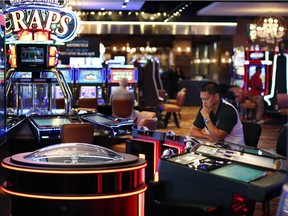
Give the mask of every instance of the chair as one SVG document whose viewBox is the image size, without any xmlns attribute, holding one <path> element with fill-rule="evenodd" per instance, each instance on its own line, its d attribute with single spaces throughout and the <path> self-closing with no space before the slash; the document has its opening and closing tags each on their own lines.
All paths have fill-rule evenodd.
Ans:
<svg viewBox="0 0 288 216">
<path fill-rule="evenodd" d="M 242 117 L 243 117 L 242 121 L 251 120 L 255 120 L 255 114 L 257 106 L 257 104 L 252 101 L 249 94 L 251 93 L 247 92 L 248 96 L 245 95 L 243 91 L 240 91 L 237 99 L 239 103 L 240 107 L 240 111 L 242 112 Z"/>
<path fill-rule="evenodd" d="M 145 119 L 151 119 L 156 117 L 156 113 L 151 111 L 141 111 L 138 116 L 136 120 L 135 121 L 134 127 L 135 126 L 137 127 L 142 120 Z"/>
<path fill-rule="evenodd" d="M 79 110 L 83 110 L 92 112 L 96 112 L 98 107 L 98 105 L 97 98 L 79 98 L 78 101 L 78 108 Z"/>
<path fill-rule="evenodd" d="M 63 124 L 61 128 L 61 142 L 64 143 L 73 143 L 71 142 L 87 143 L 91 144 L 93 143 L 94 135 L 94 126 L 92 123 L 86 122 L 88 123 L 79 123 Z"/>
<path fill-rule="evenodd" d="M 133 104 L 134 106 L 134 101 L 130 99 L 114 99 L 111 101 L 111 105 L 113 113 L 112 115 L 115 117 L 123 118 L 127 118 L 132 114 Z"/>
<path fill-rule="evenodd" d="M 257 148 L 259 139 L 262 131 L 262 126 L 256 123 L 250 122 L 242 122 L 243 127 L 243 131 L 244 135 L 245 145 Z"/>
<path fill-rule="evenodd" d="M 180 90 L 177 94 L 176 101 L 177 99 L 177 104 L 167 104 L 169 103 L 163 104 L 163 111 L 166 111 L 166 113 L 165 117 L 164 122 L 166 126 L 167 127 L 169 119 L 170 119 L 172 113 L 173 115 L 175 124 L 179 129 L 180 127 L 176 112 L 177 113 L 179 113 L 181 110 L 181 108 L 184 103 L 185 98 L 186 94 L 186 91 L 182 91 Z"/>
<path fill-rule="evenodd" d="M 288 135 L 287 130 L 288 132 L 288 126 L 286 125 L 287 126 L 283 126 L 281 130 L 277 139 L 276 146 L 276 153 L 281 155 L 285 157 L 287 157 L 287 147 Z"/>
<path fill-rule="evenodd" d="M 288 108 L 288 94 L 284 93 L 278 93 L 276 96 L 276 103 L 278 106 L 278 110 L 280 115 L 284 117 L 283 118 L 280 130 L 281 130 L 284 125 L 287 124 Z"/>
<path fill-rule="evenodd" d="M 182 93 L 180 92 L 185 92 L 186 95 L 186 88 L 182 88 L 177 94 L 176 99 L 168 99 L 167 102 L 169 104 L 174 104 L 179 105 L 177 101 L 177 98 L 178 94 Z M 179 118 L 181 119 L 181 112 L 180 114 L 181 109 L 178 113 Z M 181 108 L 182 107 L 184 103 L 184 99 L 181 105 L 180 103 Z"/>
<path fill-rule="evenodd" d="M 56 109 L 65 109 L 65 103 L 64 98 L 56 98 Z"/>
</svg>

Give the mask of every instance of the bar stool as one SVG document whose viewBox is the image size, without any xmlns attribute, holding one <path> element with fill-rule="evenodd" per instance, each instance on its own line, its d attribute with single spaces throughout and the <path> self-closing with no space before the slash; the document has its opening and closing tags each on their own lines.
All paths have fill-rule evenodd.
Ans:
<svg viewBox="0 0 288 216">
<path fill-rule="evenodd" d="M 87 143 L 91 144 L 93 143 L 94 135 L 94 126 L 92 123 L 88 122 L 86 123 L 77 123 L 63 124 L 61 128 L 61 142 L 64 143 Z"/>
</svg>

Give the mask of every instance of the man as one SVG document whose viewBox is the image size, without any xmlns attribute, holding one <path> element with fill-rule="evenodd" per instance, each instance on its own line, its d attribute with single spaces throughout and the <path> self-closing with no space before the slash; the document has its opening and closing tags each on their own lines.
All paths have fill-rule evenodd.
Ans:
<svg viewBox="0 0 288 216">
<path fill-rule="evenodd" d="M 244 138 L 243 129 L 242 124 L 239 118 L 238 113 L 234 106 L 224 100 L 220 99 L 220 90 L 217 84 L 211 81 L 209 81 L 202 86 L 200 90 L 200 97 L 202 101 L 202 106 L 199 111 L 192 125 L 190 132 L 190 136 L 195 137 L 203 138 L 211 140 L 223 141 L 243 145 L 245 145 Z M 206 132 L 202 131 L 205 127 Z"/>
<path fill-rule="evenodd" d="M 262 67 L 260 66 L 262 65 L 258 65 L 255 70 L 255 74 L 251 77 L 250 82 L 251 91 L 252 97 L 252 101 L 257 104 L 256 113 L 256 122 L 260 124 L 264 123 L 263 119 L 264 117 L 264 110 L 265 112 L 264 102 L 262 97 L 263 85 L 262 81 L 260 77 Z"/>
<path fill-rule="evenodd" d="M 128 83 L 128 79 L 124 77 L 119 80 L 119 85 L 120 87 L 115 90 L 111 92 L 110 98 L 110 102 L 112 102 L 113 99 L 130 99 L 134 102 L 135 100 L 134 93 L 127 90 Z M 135 110 L 132 107 L 132 112 L 130 116 L 126 118 L 130 119 L 135 120 L 139 114 L 139 111 Z"/>
</svg>

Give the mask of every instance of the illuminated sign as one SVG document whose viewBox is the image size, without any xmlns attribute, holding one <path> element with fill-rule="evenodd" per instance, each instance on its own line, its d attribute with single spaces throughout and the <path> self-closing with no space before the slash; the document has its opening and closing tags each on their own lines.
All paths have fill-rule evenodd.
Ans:
<svg viewBox="0 0 288 216">
<path fill-rule="evenodd" d="M 29 40 L 45 42 L 50 41 L 54 41 L 64 43 L 71 40 L 75 37 L 78 30 L 79 25 L 79 21 L 73 11 L 66 10 L 65 8 L 53 7 L 51 5 L 51 1 L 47 2 L 43 1 L 41 5 L 38 0 L 33 2 L 35 3 L 30 4 L 32 2 L 27 1 L 29 5 L 25 4 L 25 7 L 8 7 L 6 15 L 6 39 L 7 43 L 12 43 L 16 41 Z"/>
</svg>

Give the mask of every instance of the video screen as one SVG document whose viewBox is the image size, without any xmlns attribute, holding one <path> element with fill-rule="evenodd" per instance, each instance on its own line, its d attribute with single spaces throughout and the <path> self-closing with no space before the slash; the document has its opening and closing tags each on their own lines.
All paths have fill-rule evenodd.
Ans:
<svg viewBox="0 0 288 216">
<path fill-rule="evenodd" d="M 105 83 L 106 78 L 106 74 L 105 69 L 100 68 L 98 69 L 78 69 L 76 73 L 77 73 L 77 83 Z"/>
<path fill-rule="evenodd" d="M 15 72 L 13 76 L 15 78 L 32 78 L 32 72 Z"/>
<path fill-rule="evenodd" d="M 215 170 L 211 171 L 211 173 L 225 177 L 226 177 L 247 183 L 255 180 L 265 176 L 267 172 L 240 165 L 235 164 L 231 164 L 226 166 L 225 166 Z"/>
<path fill-rule="evenodd" d="M 111 68 L 108 70 L 108 74 L 110 78 L 108 81 L 110 83 L 119 83 L 119 80 L 124 77 L 126 77 L 128 79 L 128 83 L 138 83 L 138 69 L 136 68 Z"/>
<path fill-rule="evenodd" d="M 83 98 L 96 98 L 97 93 L 96 90 L 96 86 L 81 86 L 80 89 L 80 97 Z"/>
<path fill-rule="evenodd" d="M 53 117 L 41 117 L 37 116 L 39 117 L 31 117 L 34 122 L 36 123 L 37 127 L 41 128 L 42 127 L 60 127 L 64 124 L 70 124 L 71 122 L 71 120 L 63 116 Z"/>
<path fill-rule="evenodd" d="M 42 67 L 42 68 L 47 66 L 47 45 L 43 44 L 19 44 L 16 46 L 17 62 L 17 66 L 20 67 Z"/>
<path fill-rule="evenodd" d="M 64 98 L 63 92 L 62 91 L 60 87 L 61 86 L 56 86 L 55 89 L 55 98 Z M 52 95 L 54 95 L 54 92 L 52 92 Z M 52 89 L 53 91 L 53 88 Z"/>
<path fill-rule="evenodd" d="M 21 47 L 21 60 L 22 62 L 35 63 L 44 63 L 44 59 L 45 55 L 44 48 L 40 47 L 36 47 L 32 46 L 30 47 Z"/>
<path fill-rule="evenodd" d="M 266 75 L 267 77 L 266 67 L 264 66 L 262 66 L 260 77 L 262 81 L 263 87 L 261 88 L 266 89 Z M 259 65 L 248 65 L 248 79 L 249 81 L 254 74 L 255 74 L 256 70 L 256 67 Z"/>
</svg>

